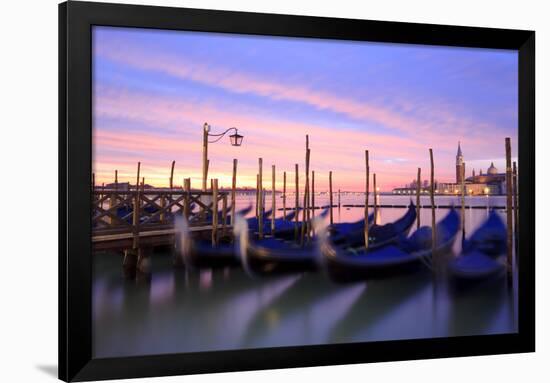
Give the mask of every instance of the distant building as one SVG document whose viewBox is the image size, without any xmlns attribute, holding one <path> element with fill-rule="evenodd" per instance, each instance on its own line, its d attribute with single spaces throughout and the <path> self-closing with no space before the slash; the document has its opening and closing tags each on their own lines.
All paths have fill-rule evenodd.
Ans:
<svg viewBox="0 0 550 383">
<path fill-rule="evenodd" d="M 463 155 L 461 149 L 460 142 L 459 140 L 456 158 L 456 184 L 461 184 L 465 174 L 464 170 L 465 170 L 464 164 L 464 160 Z"/>
<path fill-rule="evenodd" d="M 493 162 L 491 164 L 484 175 L 480 169 L 478 176 L 472 169 L 472 176 L 464 179 L 464 192 L 468 195 L 497 195 L 505 193 L 505 181 L 506 177 L 505 173 L 499 173 Z M 435 183 L 435 193 L 440 194 L 458 195 L 462 193 L 462 181 L 466 173 L 465 171 L 464 158 L 459 141 L 456 158 L 456 182 L 452 183 Z M 400 188 L 393 189 L 393 194 L 416 194 L 416 182 L 413 184 Z M 427 181 L 424 181 L 424 185 L 421 189 L 421 193 L 429 193 L 429 185 Z"/>
</svg>

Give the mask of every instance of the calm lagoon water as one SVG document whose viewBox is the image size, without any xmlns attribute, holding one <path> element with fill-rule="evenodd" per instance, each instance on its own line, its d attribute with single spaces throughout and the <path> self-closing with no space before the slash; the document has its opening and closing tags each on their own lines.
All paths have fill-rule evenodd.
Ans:
<svg viewBox="0 0 550 383">
<path fill-rule="evenodd" d="M 152 255 L 152 271 L 150 276 L 127 280 L 122 273 L 122 255 L 114 253 L 94 253 L 93 296 L 93 336 L 95 357 L 106 357 L 302 345 L 507 333 L 516 332 L 516 289 L 508 289 L 504 281 L 482 285 L 462 295 L 452 294 L 443 283 L 435 289 L 429 272 L 378 281 L 340 284 L 331 281 L 322 271 L 265 277 L 250 277 L 240 268 L 189 271 L 172 268 L 172 254 L 157 252 Z M 482 223 L 488 214 L 488 209 L 466 209 L 466 237 Z M 334 222 L 354 221 L 363 217 L 363 207 L 347 208 L 334 209 Z M 468 197 L 467 204 L 482 206 L 505 206 L 505 197 Z M 405 208 L 382 208 L 377 219 L 379 223 L 391 222 L 403 215 Z M 380 196 L 380 204 L 408 204 L 409 196 Z M 356 195 L 342 195 L 341 204 L 361 204 L 364 198 Z M 456 197 L 437 197 L 436 204 L 461 204 Z M 421 209 L 421 224 L 431 224 L 431 209 Z M 238 196 L 237 209 L 247 206 L 251 201 L 248 196 Z M 317 196 L 315 205 L 328 205 L 327 197 Z M 436 209 L 438 221 L 449 209 Z M 421 205 L 429 205 L 429 198 L 422 197 Z M 455 253 L 460 253 L 460 241 L 456 240 Z M 267 206 L 271 207 L 271 198 L 266 198 Z M 278 207 L 282 207 L 282 200 L 277 198 Z M 291 205 L 293 198 L 289 197 L 286 204 Z"/>
</svg>

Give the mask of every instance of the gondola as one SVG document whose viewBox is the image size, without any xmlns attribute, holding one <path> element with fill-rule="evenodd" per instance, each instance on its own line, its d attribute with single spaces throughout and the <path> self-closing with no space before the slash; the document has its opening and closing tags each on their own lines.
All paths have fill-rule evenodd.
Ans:
<svg viewBox="0 0 550 383">
<path fill-rule="evenodd" d="M 321 249 L 323 264 L 326 270 L 332 278 L 338 281 L 350 281 L 360 279 L 371 279 L 382 278 L 411 272 L 430 265 L 432 253 L 431 234 L 431 227 L 422 227 L 408 238 L 402 239 L 395 243 L 381 247 L 365 249 L 347 248 L 333 244 L 327 236 L 322 237 L 320 249 Z M 460 226 L 460 218 L 454 207 L 436 226 L 436 250 L 437 254 L 451 251 Z"/>
<path fill-rule="evenodd" d="M 292 211 L 292 213 L 288 214 L 285 220 L 276 225 L 274 234 L 271 230 L 271 221 L 269 220 L 267 221 L 267 225 L 264 225 L 264 229 L 263 231 L 264 235 L 268 235 L 273 236 L 277 238 L 290 241 L 295 239 L 296 227 L 299 233 L 301 231 L 303 222 L 300 219 L 296 224 L 295 217 L 295 211 Z M 328 215 L 329 209 L 324 209 L 320 214 L 315 216 L 312 220 L 316 218 L 319 219 L 323 219 Z"/>
<path fill-rule="evenodd" d="M 499 279 L 505 275 L 506 269 L 504 254 L 506 250 L 506 226 L 496 212 L 492 212 L 487 220 L 471 235 L 469 239 L 464 241 L 462 251 L 460 255 L 449 262 L 448 267 L 449 281 L 456 290 L 461 290 L 470 286 L 474 286 L 484 282 L 490 282 Z"/>
<path fill-rule="evenodd" d="M 250 236 L 255 237 L 255 232 L 249 229 L 246 221 L 239 220 L 235 228 L 235 236 L 242 265 L 248 273 L 273 273 L 295 271 L 305 271 L 317 269 L 318 249 L 317 238 L 314 236 L 305 246 L 300 246 L 294 239 L 295 222 L 288 220 L 281 221 L 281 227 L 275 226 L 275 236 L 270 236 L 260 239 L 250 240 Z M 288 233 L 290 236 L 290 230 L 292 230 L 292 241 L 277 236 L 281 233 Z M 320 213 L 312 223 L 321 221 L 324 217 L 324 213 Z M 297 228 L 301 228 L 301 224 Z"/>
<path fill-rule="evenodd" d="M 199 239 L 190 241 L 189 246 L 185 251 L 185 256 L 187 265 L 199 268 L 206 267 L 216 268 L 219 267 L 228 267 L 235 266 L 240 264 L 240 260 L 236 251 L 234 242 L 232 236 L 226 236 L 219 239 L 218 245 L 213 248 L 211 240 Z M 257 230 L 257 225 L 258 221 L 256 217 L 252 217 L 245 220 L 250 230 Z M 285 219 L 278 217 L 275 221 L 276 230 L 279 225 L 284 225 Z M 292 212 L 286 216 L 286 220 L 290 220 L 294 215 Z M 264 225 L 270 225 L 270 221 L 265 220 Z M 236 216 L 242 217 L 241 214 Z"/>
<path fill-rule="evenodd" d="M 506 251 L 506 225 L 495 210 L 492 210 L 489 214 L 489 216 L 485 222 L 471 235 L 469 239 L 465 240 L 463 244 L 463 251 L 468 252 L 477 250 L 491 256 L 498 256 Z"/>
<path fill-rule="evenodd" d="M 313 239 L 303 246 L 298 245 L 294 240 L 286 240 L 278 237 L 279 233 L 276 231 L 275 236 L 258 240 L 250 241 L 246 238 L 246 245 L 241 246 L 240 253 L 243 260 L 242 263 L 247 266 L 254 272 L 268 273 L 295 271 L 310 271 L 318 268 L 321 256 L 320 249 L 320 241 L 317 235 Z M 316 216 L 317 222 L 322 222 L 323 214 Z M 320 236 L 325 237 L 326 233 L 324 229 L 320 229 Z M 395 222 L 397 223 L 401 222 L 403 218 Z"/>
<path fill-rule="evenodd" d="M 353 233 L 364 232 L 364 219 L 360 219 L 360 220 L 353 222 L 335 223 L 329 227 L 329 232 L 334 243 L 335 242 L 344 242 L 347 236 Z M 369 228 L 374 221 L 375 216 L 372 212 L 368 217 Z"/>
<path fill-rule="evenodd" d="M 317 268 L 317 258 L 318 247 L 316 244 L 316 239 L 303 247 L 293 241 L 288 241 L 273 237 L 248 242 L 239 247 L 240 251 L 241 261 L 246 271 L 254 273 L 271 273 L 303 271 L 310 271 Z"/>
<path fill-rule="evenodd" d="M 372 225 L 369 229 L 369 247 L 372 249 L 382 247 L 396 242 L 403 237 L 406 236 L 416 219 L 416 206 L 411 202 L 406 212 L 401 218 L 394 222 L 381 225 Z M 364 222 L 360 227 L 354 228 L 352 227 L 340 233 L 331 234 L 331 242 L 336 245 L 354 248 L 355 247 L 362 247 L 364 244 Z"/>
</svg>

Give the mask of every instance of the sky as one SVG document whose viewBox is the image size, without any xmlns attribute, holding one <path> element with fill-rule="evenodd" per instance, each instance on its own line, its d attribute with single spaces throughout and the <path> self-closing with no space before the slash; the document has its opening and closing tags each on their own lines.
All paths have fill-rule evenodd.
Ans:
<svg viewBox="0 0 550 383">
<path fill-rule="evenodd" d="M 429 176 L 429 148 L 433 148 L 436 179 L 441 182 L 453 182 L 455 178 L 455 155 L 460 140 L 468 176 L 473 169 L 486 171 L 492 161 L 500 171 L 504 171 L 505 137 L 512 137 L 512 155 L 515 159 L 517 151 L 517 51 L 500 50 L 244 35 L 94 26 L 93 32 L 93 170 L 98 185 L 113 182 L 116 168 L 120 182 L 135 181 L 138 160 L 146 183 L 158 186 L 168 186 L 171 162 L 176 161 L 174 183 L 181 186 L 183 178 L 191 177 L 192 187 L 201 187 L 202 165 L 202 126 L 206 121 L 214 134 L 235 126 L 244 137 L 242 147 L 231 147 L 228 136 L 209 146 L 209 177 L 218 178 L 221 187 L 230 187 L 233 157 L 238 159 L 238 187 L 255 187 L 259 157 L 263 159 L 264 185 L 271 185 L 271 166 L 276 165 L 277 188 L 282 189 L 283 171 L 287 172 L 288 190 L 293 191 L 295 163 L 299 164 L 301 180 L 305 179 L 305 135 L 309 134 L 311 153 L 310 169 L 315 171 L 316 191 L 328 190 L 328 173 L 333 171 L 333 187 L 344 191 L 365 191 L 365 150 L 369 150 L 370 171 L 377 174 L 377 184 L 383 192 L 402 186 L 416 178 L 417 168 L 421 167 L 424 180 Z"/>
</svg>

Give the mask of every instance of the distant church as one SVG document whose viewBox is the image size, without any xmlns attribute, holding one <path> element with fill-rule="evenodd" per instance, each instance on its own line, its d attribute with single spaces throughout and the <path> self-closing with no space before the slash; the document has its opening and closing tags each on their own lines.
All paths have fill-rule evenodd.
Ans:
<svg viewBox="0 0 550 383">
<path fill-rule="evenodd" d="M 504 184 L 506 177 L 505 173 L 499 173 L 493 162 L 492 162 L 486 173 L 483 175 L 481 168 L 478 175 L 475 174 L 475 170 L 472 169 L 472 175 L 467 178 L 463 178 L 466 176 L 464 158 L 459 141 L 456 157 L 456 183 L 440 184 L 440 192 L 451 194 L 460 194 L 462 181 L 464 179 L 465 194 L 473 195 L 496 194 L 503 194 L 505 190 Z"/>
<path fill-rule="evenodd" d="M 481 168 L 476 176 L 474 169 L 471 176 L 466 178 L 465 164 L 461 146 L 459 140 L 456 158 L 456 175 L 454 183 L 436 183 L 435 188 L 437 194 L 457 195 L 461 193 L 463 179 L 464 181 L 464 192 L 468 195 L 497 195 L 505 193 L 505 181 L 506 177 L 505 173 L 499 173 L 493 162 L 483 175 Z M 394 194 L 416 194 L 416 181 L 404 187 L 396 188 L 393 191 Z M 427 193 L 429 189 L 429 185 L 424 185 L 420 188 L 422 193 Z"/>
</svg>

